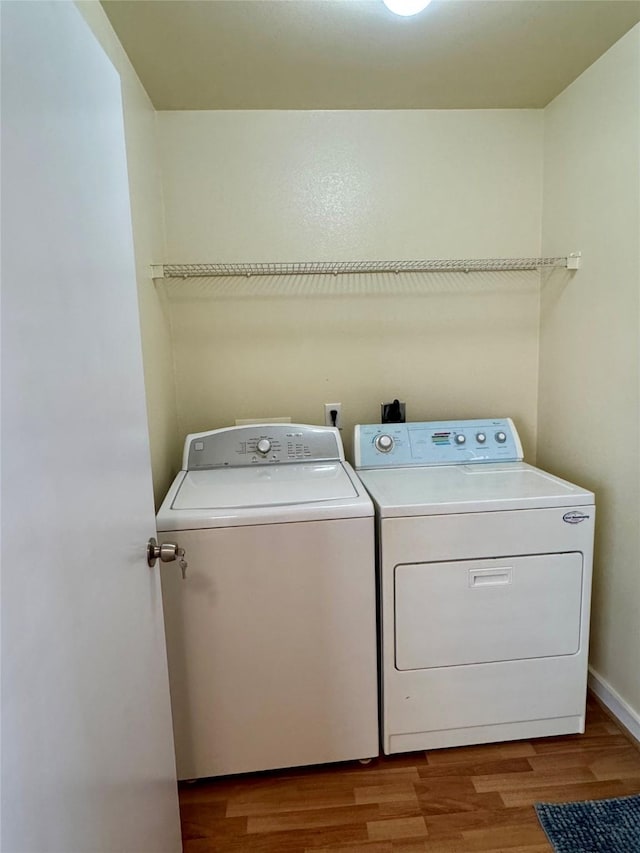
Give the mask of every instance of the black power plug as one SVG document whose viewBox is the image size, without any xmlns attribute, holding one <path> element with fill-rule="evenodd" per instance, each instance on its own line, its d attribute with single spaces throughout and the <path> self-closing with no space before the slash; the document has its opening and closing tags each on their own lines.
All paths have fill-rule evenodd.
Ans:
<svg viewBox="0 0 640 853">
<path fill-rule="evenodd" d="M 381 423 L 404 423 L 406 419 L 405 416 L 405 403 L 398 400 L 398 399 L 394 399 L 392 403 L 385 403 L 381 404 Z"/>
</svg>

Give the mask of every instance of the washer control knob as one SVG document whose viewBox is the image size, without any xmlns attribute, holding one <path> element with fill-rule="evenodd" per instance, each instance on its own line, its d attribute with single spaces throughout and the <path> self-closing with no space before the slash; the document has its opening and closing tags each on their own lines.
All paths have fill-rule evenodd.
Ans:
<svg viewBox="0 0 640 853">
<path fill-rule="evenodd" d="M 387 453 L 391 451 L 394 445 L 393 438 L 387 434 L 382 434 L 377 436 L 374 442 L 375 446 L 380 452 Z"/>
<path fill-rule="evenodd" d="M 500 431 L 495 434 L 495 438 L 498 443 L 503 444 L 506 442 L 507 438 L 506 434 L 504 432 Z"/>
<path fill-rule="evenodd" d="M 462 445 L 466 442 L 466 438 L 464 434 L 456 434 L 455 439 L 456 444 L 461 445 Z"/>
<path fill-rule="evenodd" d="M 479 444 L 482 444 L 486 442 L 486 434 L 480 432 L 476 434 L 476 439 Z"/>
<path fill-rule="evenodd" d="M 263 438 L 258 441 L 256 447 L 257 450 L 260 454 L 265 455 L 271 450 L 271 442 L 268 438 Z"/>
</svg>

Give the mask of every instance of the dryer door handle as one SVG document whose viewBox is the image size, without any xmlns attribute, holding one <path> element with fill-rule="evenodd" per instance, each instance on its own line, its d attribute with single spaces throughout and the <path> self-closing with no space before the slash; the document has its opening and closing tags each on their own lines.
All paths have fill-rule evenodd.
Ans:
<svg viewBox="0 0 640 853">
<path fill-rule="evenodd" d="M 473 569 L 469 570 L 469 586 L 474 588 L 490 586 L 503 585 L 512 583 L 512 567 L 502 567 L 494 569 Z"/>
</svg>

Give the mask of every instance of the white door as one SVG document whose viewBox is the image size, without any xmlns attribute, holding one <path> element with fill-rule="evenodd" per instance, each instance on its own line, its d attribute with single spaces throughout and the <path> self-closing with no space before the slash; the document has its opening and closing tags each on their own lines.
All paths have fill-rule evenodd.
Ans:
<svg viewBox="0 0 640 853">
<path fill-rule="evenodd" d="M 160 853 L 181 850 L 159 573 L 146 567 L 145 543 L 155 533 L 119 78 L 74 5 L 67 2 L 2 2 L 2 696 L 2 849 L 8 853 Z"/>
</svg>

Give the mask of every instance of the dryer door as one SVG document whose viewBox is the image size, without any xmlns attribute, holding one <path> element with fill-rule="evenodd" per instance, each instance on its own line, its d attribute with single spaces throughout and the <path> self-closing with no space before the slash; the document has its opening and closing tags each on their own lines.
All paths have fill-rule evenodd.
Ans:
<svg viewBox="0 0 640 853">
<path fill-rule="evenodd" d="M 578 552 L 491 559 L 397 565 L 395 569 L 395 611 L 396 667 L 399 671 L 576 654 L 579 649 L 583 574 L 583 554 Z"/>
</svg>

